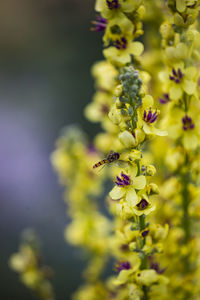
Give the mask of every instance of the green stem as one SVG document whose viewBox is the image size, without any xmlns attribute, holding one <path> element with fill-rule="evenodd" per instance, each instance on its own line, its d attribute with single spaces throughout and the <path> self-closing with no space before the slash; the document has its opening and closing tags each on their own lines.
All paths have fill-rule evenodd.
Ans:
<svg viewBox="0 0 200 300">
<path fill-rule="evenodd" d="M 183 185 L 182 194 L 182 205 L 183 209 L 182 228 L 183 228 L 185 235 L 184 242 L 187 243 L 190 239 L 191 232 L 190 225 L 190 217 L 188 212 L 190 200 L 188 186 L 190 179 L 189 173 L 190 172 L 186 171 L 182 173 L 182 187 Z M 187 156 L 186 159 L 186 165 L 188 166 L 187 159 Z M 187 166 L 187 171 L 188 169 L 188 167 Z"/>
</svg>

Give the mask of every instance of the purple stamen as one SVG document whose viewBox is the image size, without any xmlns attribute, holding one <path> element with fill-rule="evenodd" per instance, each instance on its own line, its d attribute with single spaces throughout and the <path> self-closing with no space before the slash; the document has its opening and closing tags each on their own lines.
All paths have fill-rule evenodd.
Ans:
<svg viewBox="0 0 200 300">
<path fill-rule="evenodd" d="M 150 204 L 144 199 L 142 199 L 136 206 L 140 209 L 138 210 L 143 210 Z"/>
<path fill-rule="evenodd" d="M 176 76 L 177 76 L 176 70 L 173 68 L 172 71 L 173 75 Z"/>
<path fill-rule="evenodd" d="M 150 265 L 150 268 L 155 270 L 158 274 L 163 274 L 165 270 L 165 268 L 163 268 L 161 269 L 159 265 L 160 264 L 156 262 L 152 262 Z"/>
<path fill-rule="evenodd" d="M 180 68 L 178 68 L 177 72 L 173 67 L 172 72 L 173 76 L 171 75 L 169 75 L 169 79 L 172 81 L 173 81 L 178 84 L 178 82 L 179 84 L 181 80 L 184 75 L 183 74 Z"/>
<path fill-rule="evenodd" d="M 97 21 L 92 21 L 91 23 L 95 26 L 91 28 L 91 31 L 99 32 L 104 31 L 107 25 L 107 20 L 101 17 L 102 16 L 97 16 Z"/>
<path fill-rule="evenodd" d="M 115 265 L 116 270 L 119 272 L 123 270 L 129 270 L 131 268 L 131 264 L 127 261 L 122 261 L 116 264 Z"/>
<path fill-rule="evenodd" d="M 144 230 L 141 235 L 143 236 L 141 237 L 146 237 L 149 232 L 149 230 Z"/>
<path fill-rule="evenodd" d="M 122 37 L 121 39 L 117 39 L 117 40 L 113 42 L 114 46 L 119 50 L 122 49 L 126 49 L 127 47 L 127 42 L 126 38 Z"/>
<path fill-rule="evenodd" d="M 186 115 L 184 115 L 186 116 L 182 118 L 182 122 L 183 124 L 182 129 L 186 131 L 189 130 L 194 129 L 195 126 L 192 120 L 192 118 L 191 118 Z"/>
<path fill-rule="evenodd" d="M 109 9 L 117 9 L 119 7 L 119 3 L 118 0 L 106 0 L 107 5 Z"/>
<path fill-rule="evenodd" d="M 143 114 L 143 120 L 148 123 L 152 123 L 156 121 L 158 116 L 158 114 L 156 110 L 152 115 L 152 111 L 150 108 L 147 115 L 146 109 Z"/>
<path fill-rule="evenodd" d="M 162 98 L 159 98 L 159 102 L 162 104 L 165 104 L 169 102 L 170 101 L 169 94 L 165 93 L 164 93 Z"/>
<path fill-rule="evenodd" d="M 129 181 L 130 180 L 129 176 L 123 173 L 121 173 L 121 175 L 124 179 Z"/>
<path fill-rule="evenodd" d="M 130 177 L 122 172 L 121 175 L 122 178 L 121 178 L 118 176 L 117 176 L 115 181 L 113 182 L 115 182 L 117 186 L 121 186 L 122 187 L 130 185 L 131 181 L 130 183 Z"/>
</svg>

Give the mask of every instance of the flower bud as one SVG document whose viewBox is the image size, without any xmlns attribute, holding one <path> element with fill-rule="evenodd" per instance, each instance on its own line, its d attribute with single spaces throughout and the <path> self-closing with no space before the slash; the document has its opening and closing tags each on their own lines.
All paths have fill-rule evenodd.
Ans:
<svg viewBox="0 0 200 300">
<path fill-rule="evenodd" d="M 146 168 L 146 175 L 149 176 L 154 176 L 156 172 L 156 168 L 152 165 L 147 165 Z"/>
<path fill-rule="evenodd" d="M 134 137 L 129 131 L 125 130 L 125 131 L 119 134 L 119 139 L 122 144 L 127 148 L 135 147 L 136 145 L 136 139 Z"/>
</svg>

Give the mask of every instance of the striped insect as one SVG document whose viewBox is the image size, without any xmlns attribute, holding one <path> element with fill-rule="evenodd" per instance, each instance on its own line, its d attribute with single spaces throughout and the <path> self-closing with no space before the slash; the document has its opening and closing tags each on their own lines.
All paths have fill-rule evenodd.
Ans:
<svg viewBox="0 0 200 300">
<path fill-rule="evenodd" d="M 120 156 L 121 155 L 117 152 L 115 152 L 111 150 L 107 158 L 102 160 L 97 163 L 93 165 L 93 169 L 94 169 L 103 165 L 111 163 L 118 160 Z"/>
</svg>

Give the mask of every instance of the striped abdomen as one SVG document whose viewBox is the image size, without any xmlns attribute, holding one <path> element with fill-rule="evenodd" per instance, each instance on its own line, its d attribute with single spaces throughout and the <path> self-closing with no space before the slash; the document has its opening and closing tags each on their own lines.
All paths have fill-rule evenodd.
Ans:
<svg viewBox="0 0 200 300">
<path fill-rule="evenodd" d="M 109 160 L 108 159 L 104 159 L 100 161 L 93 166 L 93 168 L 96 168 L 106 163 L 109 163 Z"/>
</svg>

